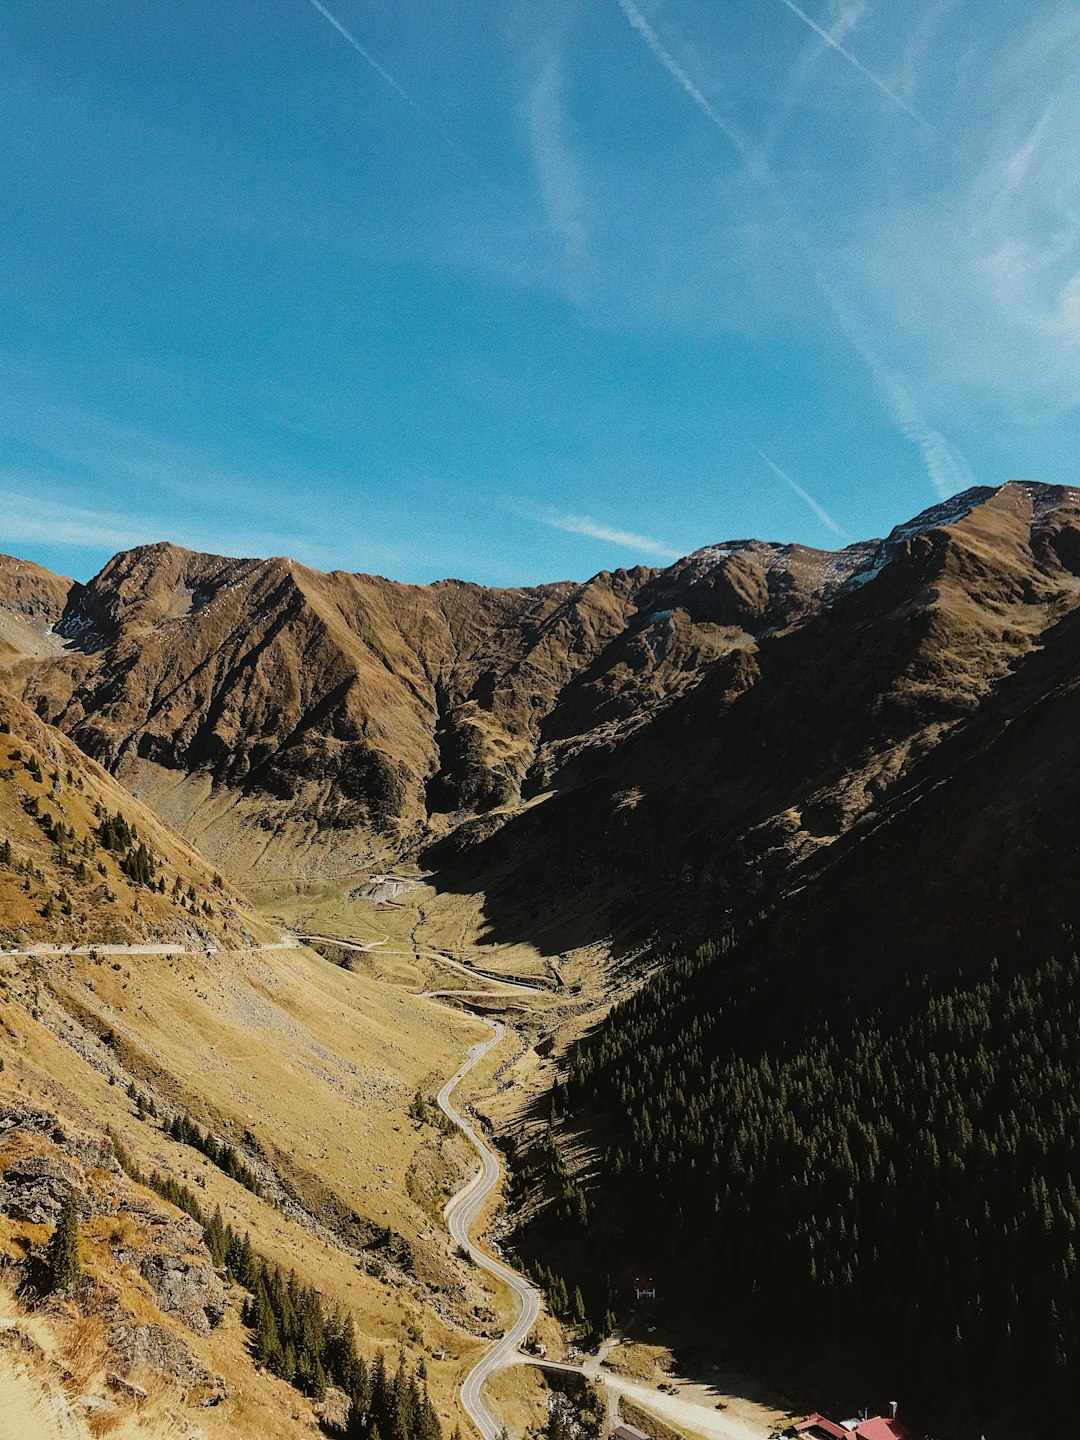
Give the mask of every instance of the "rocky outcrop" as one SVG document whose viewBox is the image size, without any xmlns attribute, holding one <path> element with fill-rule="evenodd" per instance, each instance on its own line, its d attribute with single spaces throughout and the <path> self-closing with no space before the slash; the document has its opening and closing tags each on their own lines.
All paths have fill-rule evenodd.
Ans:
<svg viewBox="0 0 1080 1440">
<path fill-rule="evenodd" d="M 121 1380 L 126 1382 L 129 1376 L 149 1371 L 166 1377 L 182 1391 L 187 1402 L 207 1406 L 214 1406 L 229 1395 L 223 1379 L 214 1376 L 192 1356 L 190 1349 L 180 1338 L 160 1325 L 142 1323 L 116 1325 L 107 1332 L 106 1341 L 119 1367 Z"/>
<path fill-rule="evenodd" d="M 81 1214 L 88 1218 L 93 1208 L 83 1189 L 82 1171 L 62 1159 L 40 1154 L 31 1154 L 6 1163 L 0 1159 L 0 1212 L 13 1219 L 36 1225 L 51 1225 L 55 1223 L 65 1198 L 70 1193 L 75 1195 Z"/>
<path fill-rule="evenodd" d="M 221 1323 L 228 1302 L 224 1282 L 205 1257 L 174 1249 L 159 1248 L 141 1258 L 139 1271 L 154 1292 L 158 1305 L 164 1312 L 177 1315 L 195 1334 L 204 1335 Z"/>
</svg>

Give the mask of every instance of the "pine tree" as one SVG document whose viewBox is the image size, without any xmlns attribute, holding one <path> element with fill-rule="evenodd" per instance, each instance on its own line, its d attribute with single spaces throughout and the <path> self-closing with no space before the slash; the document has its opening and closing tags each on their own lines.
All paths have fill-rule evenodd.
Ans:
<svg viewBox="0 0 1080 1440">
<path fill-rule="evenodd" d="M 49 1288 L 53 1291 L 67 1291 L 74 1285 L 81 1273 L 78 1207 L 74 1192 L 69 1190 L 65 1196 L 47 1253 L 46 1260 Z"/>
</svg>

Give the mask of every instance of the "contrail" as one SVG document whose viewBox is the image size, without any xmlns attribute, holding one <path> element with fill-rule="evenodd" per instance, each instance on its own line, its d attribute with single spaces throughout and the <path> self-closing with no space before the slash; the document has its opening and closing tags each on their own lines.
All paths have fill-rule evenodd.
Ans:
<svg viewBox="0 0 1080 1440">
<path fill-rule="evenodd" d="M 310 4 L 324 17 L 363 60 L 421 119 L 427 127 L 462 160 L 472 168 L 483 173 L 481 168 L 466 151 L 462 150 L 438 125 L 429 114 L 389 72 L 374 57 L 320 0 L 309 0 Z"/>
<path fill-rule="evenodd" d="M 641 36 L 654 56 L 675 80 L 699 109 L 728 140 L 745 160 L 752 162 L 751 151 L 745 140 L 720 114 L 667 49 L 654 29 L 632 0 L 616 0 L 629 23 Z"/>
<path fill-rule="evenodd" d="M 940 498 L 945 499 L 975 484 L 975 478 L 966 457 L 932 426 L 898 375 L 890 370 L 866 337 L 862 327 L 836 292 L 819 265 L 812 263 L 812 273 L 836 320 L 854 352 L 866 368 L 886 400 L 894 422 L 901 435 L 920 452 L 931 483 Z"/>
<path fill-rule="evenodd" d="M 769 195 L 818 288 L 858 358 L 868 370 L 888 404 L 899 433 L 920 451 L 933 487 L 943 498 L 975 482 L 966 460 L 926 419 L 899 379 L 887 369 L 863 335 L 860 327 L 842 302 L 810 242 L 791 210 L 767 163 L 717 111 L 667 49 L 633 0 L 616 0 L 633 29 L 644 39 L 650 51 L 686 94 L 738 152 L 747 169 Z M 922 126 L 929 124 L 791 0 L 780 0 L 825 41 Z M 778 471 L 783 479 L 818 513 L 820 508 L 795 482 Z M 820 512 L 821 521 L 842 534 L 828 516 Z"/>
<path fill-rule="evenodd" d="M 396 79 L 366 50 L 349 30 L 318 0 L 309 0 L 313 6 L 338 32 L 376 74 L 397 93 L 402 100 L 419 114 L 424 114 L 420 106 Z"/>
<path fill-rule="evenodd" d="M 814 20 L 792 0 L 779 0 L 785 6 L 814 32 L 828 46 L 841 56 L 894 104 L 905 112 L 920 125 L 928 129 L 934 129 L 927 120 L 916 111 L 878 76 L 866 66 L 850 51 Z"/>
<path fill-rule="evenodd" d="M 748 441 L 749 446 L 761 461 L 793 491 L 814 514 L 825 527 L 842 539 L 849 540 L 850 536 L 812 496 L 783 470 L 754 442 Z"/>
<path fill-rule="evenodd" d="M 971 487 L 977 482 L 965 457 L 929 424 L 908 392 L 895 375 L 878 365 L 877 377 L 887 397 L 899 432 L 921 452 L 930 480 L 939 497 L 944 499 Z"/>
</svg>

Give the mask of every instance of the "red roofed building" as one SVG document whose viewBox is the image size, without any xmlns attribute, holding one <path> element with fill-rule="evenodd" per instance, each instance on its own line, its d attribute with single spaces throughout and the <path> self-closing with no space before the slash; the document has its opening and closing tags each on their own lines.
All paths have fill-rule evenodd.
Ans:
<svg viewBox="0 0 1080 1440">
<path fill-rule="evenodd" d="M 806 1440 L 915 1440 L 906 1426 L 895 1418 L 877 1417 L 849 1420 L 838 1423 L 816 1413 L 794 1426 L 791 1433 Z"/>
<path fill-rule="evenodd" d="M 905 1425 L 895 1418 L 874 1417 L 876 1418 L 862 1420 L 854 1433 L 858 1440 L 905 1440 L 911 1434 Z"/>
<path fill-rule="evenodd" d="M 850 1440 L 850 1432 L 834 1422 L 818 1414 L 814 1414 L 792 1428 L 797 1436 L 804 1436 L 811 1440 Z"/>
</svg>

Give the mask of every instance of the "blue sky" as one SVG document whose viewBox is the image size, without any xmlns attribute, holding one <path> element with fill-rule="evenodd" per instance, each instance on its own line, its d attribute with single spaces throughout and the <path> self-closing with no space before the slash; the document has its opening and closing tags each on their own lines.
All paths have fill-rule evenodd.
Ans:
<svg viewBox="0 0 1080 1440">
<path fill-rule="evenodd" d="M 85 579 L 116 549 L 160 538 L 233 554 L 290 554 L 307 563 L 422 581 L 450 574 L 494 584 L 529 583 L 666 559 L 706 544 L 751 535 L 829 547 L 882 532 L 959 487 L 1021 478 L 1077 484 L 1080 349 L 1080 6 L 1047 0 L 727 0 L 417 0 L 137 0 L 78 6 L 7 0 L 1 19 L 4 224 L 0 227 L 0 547 Z"/>
</svg>

